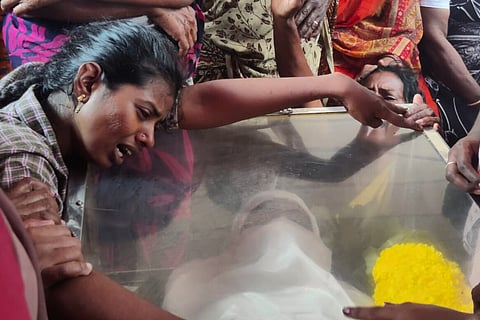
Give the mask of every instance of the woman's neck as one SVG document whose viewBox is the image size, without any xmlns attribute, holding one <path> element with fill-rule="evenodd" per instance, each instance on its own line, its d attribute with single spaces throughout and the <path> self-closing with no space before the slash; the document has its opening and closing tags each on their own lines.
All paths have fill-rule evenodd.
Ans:
<svg viewBox="0 0 480 320">
<path fill-rule="evenodd" d="M 52 92 L 45 100 L 45 103 L 42 104 L 45 112 L 52 126 L 63 157 L 66 159 L 70 158 L 80 153 L 81 155 L 82 145 L 80 142 L 75 128 L 73 119 L 74 115 L 74 108 L 73 97 L 62 91 Z"/>
</svg>

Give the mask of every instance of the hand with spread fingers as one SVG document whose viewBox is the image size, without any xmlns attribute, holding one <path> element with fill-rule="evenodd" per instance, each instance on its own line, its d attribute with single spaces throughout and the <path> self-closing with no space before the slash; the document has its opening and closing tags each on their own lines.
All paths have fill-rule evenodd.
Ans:
<svg viewBox="0 0 480 320">
<path fill-rule="evenodd" d="M 8 197 L 16 207 L 17 211 L 23 220 L 32 218 L 44 220 L 51 220 L 58 224 L 60 223 L 60 216 L 59 207 L 55 195 L 47 185 L 40 181 L 31 177 L 27 177 L 14 185 L 10 190 L 6 191 Z"/>
<path fill-rule="evenodd" d="M 39 220 L 32 219 L 24 221 L 24 225 L 29 235 L 33 242 L 39 261 L 43 282 L 46 289 L 56 283 L 66 279 L 90 274 L 92 270 L 92 265 L 85 262 L 81 249 L 81 243 L 79 239 L 72 236 L 70 231 L 64 224 L 56 225 L 50 220 Z"/>
<path fill-rule="evenodd" d="M 382 307 L 347 307 L 343 309 L 343 313 L 347 316 L 354 319 L 375 320 L 436 320 L 440 319 L 457 320 L 470 320 L 477 319 L 475 315 L 459 312 L 454 310 L 432 305 L 428 305 L 412 303 L 405 303 L 401 304 L 387 304 Z"/>
<path fill-rule="evenodd" d="M 330 4 L 331 0 L 305 0 L 302 7 L 298 11 L 296 15 L 296 22 L 300 37 L 307 40 L 313 38 L 317 37 L 320 33 L 323 20 L 326 18 L 326 13 Z"/>
<path fill-rule="evenodd" d="M 150 21 L 161 28 L 178 43 L 179 51 L 179 56 L 185 56 L 194 45 L 197 39 L 197 23 L 194 9 L 189 6 L 178 9 L 160 8 L 154 8 L 148 16 Z"/>
</svg>

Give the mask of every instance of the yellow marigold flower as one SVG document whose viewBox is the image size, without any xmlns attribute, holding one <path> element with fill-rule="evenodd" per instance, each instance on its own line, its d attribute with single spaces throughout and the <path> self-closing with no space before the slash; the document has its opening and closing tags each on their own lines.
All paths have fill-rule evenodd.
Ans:
<svg viewBox="0 0 480 320">
<path fill-rule="evenodd" d="M 419 243 L 404 243 L 394 245 L 383 250 L 380 254 L 373 269 L 373 275 L 375 286 L 373 298 L 376 305 L 382 305 L 386 302 L 395 303 L 412 302 L 437 305 L 465 312 L 472 312 L 473 306 L 470 293 L 472 289 L 466 284 L 464 275 L 457 264 L 444 258 L 443 254 L 430 245 Z"/>
</svg>

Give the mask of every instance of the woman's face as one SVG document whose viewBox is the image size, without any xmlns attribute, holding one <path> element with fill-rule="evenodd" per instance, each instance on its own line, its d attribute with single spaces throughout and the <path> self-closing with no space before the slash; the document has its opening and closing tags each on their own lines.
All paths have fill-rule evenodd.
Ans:
<svg viewBox="0 0 480 320">
<path fill-rule="evenodd" d="M 364 81 L 364 86 L 373 91 L 378 95 L 391 102 L 399 104 L 402 103 L 407 103 L 403 93 L 404 87 L 402 80 L 394 73 L 389 71 L 378 71 L 370 74 Z"/>
<path fill-rule="evenodd" d="M 154 146 L 154 131 L 159 122 L 166 117 L 172 106 L 174 99 L 171 87 L 162 80 L 153 80 L 142 88 L 129 84 L 123 85 L 114 91 L 108 90 L 104 84 L 100 82 L 94 87 L 88 100 L 74 117 L 78 136 L 88 159 L 100 166 L 105 167 L 122 164 L 126 158 L 136 155 L 144 147 L 150 148 Z"/>
</svg>

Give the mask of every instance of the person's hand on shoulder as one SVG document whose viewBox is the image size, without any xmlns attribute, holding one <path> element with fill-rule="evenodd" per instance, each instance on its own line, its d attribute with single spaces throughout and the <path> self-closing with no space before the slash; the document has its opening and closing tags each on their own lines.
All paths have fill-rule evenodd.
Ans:
<svg viewBox="0 0 480 320">
<path fill-rule="evenodd" d="M 440 128 L 440 119 L 436 115 L 434 111 L 424 102 L 422 97 L 420 94 L 416 94 L 413 99 L 413 107 L 409 108 L 405 115 L 404 114 L 405 118 L 414 120 L 418 124 L 423 128 L 431 127 L 438 131 Z"/>
<path fill-rule="evenodd" d="M 60 216 L 59 207 L 54 194 L 46 184 L 36 179 L 29 177 L 27 177 L 18 182 L 9 190 L 5 192 L 7 196 L 12 202 L 23 220 L 33 218 L 38 219 L 51 220 L 60 225 Z"/>
<path fill-rule="evenodd" d="M 156 25 L 161 28 L 178 43 L 179 51 L 179 56 L 185 56 L 191 48 L 193 48 L 197 39 L 197 23 L 194 8 L 187 6 L 179 9 L 159 8 L 154 8 L 148 16 L 149 20 Z"/>
<path fill-rule="evenodd" d="M 404 116 L 407 112 L 407 109 L 384 100 L 384 99 L 366 88 L 354 80 L 340 73 L 334 73 L 335 83 L 331 84 L 339 89 L 339 94 L 335 97 L 340 100 L 351 116 L 363 124 L 376 128 L 382 125 L 382 119 L 387 121 L 399 127 L 410 128 L 418 131 L 422 130 L 421 126 L 412 119 L 405 118 Z"/>
<path fill-rule="evenodd" d="M 347 316 L 354 319 L 377 320 L 435 320 L 439 319 L 460 320 L 472 319 L 473 314 L 468 314 L 445 308 L 433 305 L 428 305 L 412 303 L 404 303 L 402 304 L 387 304 L 382 307 L 348 307 L 343 309 L 343 313 Z"/>
<path fill-rule="evenodd" d="M 480 174 L 474 166 L 471 159 L 478 158 L 479 153 L 480 137 L 475 137 L 470 132 L 467 136 L 457 141 L 453 147 L 449 150 L 446 168 L 446 179 L 463 191 L 478 195 L 480 195 Z"/>
<path fill-rule="evenodd" d="M 80 276 L 89 275 L 92 270 L 92 265 L 85 262 L 81 249 L 81 243 L 79 239 L 72 236 L 70 231 L 64 224 L 56 225 L 50 220 L 39 220 L 32 219 L 24 221 L 24 225 L 34 245 L 38 257 L 43 281 L 45 289 L 61 281 L 66 279 Z"/>
</svg>

